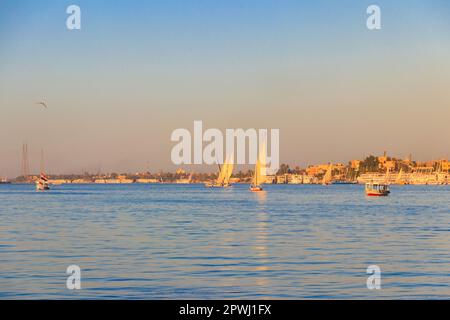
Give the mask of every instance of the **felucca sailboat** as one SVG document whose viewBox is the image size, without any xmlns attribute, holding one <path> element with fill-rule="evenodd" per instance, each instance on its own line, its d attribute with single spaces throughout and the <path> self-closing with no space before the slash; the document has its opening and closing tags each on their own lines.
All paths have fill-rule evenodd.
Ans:
<svg viewBox="0 0 450 320">
<path fill-rule="evenodd" d="M 330 163 L 328 168 L 324 176 L 322 181 L 322 185 L 330 185 L 332 182 L 332 169 L 333 165 Z"/>
<path fill-rule="evenodd" d="M 41 161 L 40 168 L 41 170 L 39 179 L 36 182 L 36 190 L 39 191 L 43 191 L 48 190 L 50 189 L 48 179 L 44 171 L 44 152 L 42 148 L 41 151 Z"/>
<path fill-rule="evenodd" d="M 403 168 L 401 168 L 399 172 L 395 181 L 396 184 L 401 185 L 406 185 L 407 183 L 403 178 Z"/>
<path fill-rule="evenodd" d="M 206 183 L 205 186 L 208 187 L 229 187 L 231 186 L 230 181 L 234 167 L 233 156 L 231 156 L 226 159 L 225 163 L 221 166 L 219 164 L 219 174 L 217 180 L 213 183 Z"/>
<path fill-rule="evenodd" d="M 255 169 L 253 177 L 252 183 L 250 186 L 250 191 L 254 192 L 258 192 L 263 191 L 262 185 L 265 181 L 266 173 L 266 160 L 265 158 L 266 154 L 265 149 L 265 145 L 263 145 L 260 150 L 260 152 L 257 160 L 255 165 Z"/>
<path fill-rule="evenodd" d="M 50 189 L 48 181 L 48 179 L 43 171 L 42 173 L 41 171 L 40 177 L 36 182 L 36 190 L 39 191 L 43 191 L 48 190 Z"/>
</svg>

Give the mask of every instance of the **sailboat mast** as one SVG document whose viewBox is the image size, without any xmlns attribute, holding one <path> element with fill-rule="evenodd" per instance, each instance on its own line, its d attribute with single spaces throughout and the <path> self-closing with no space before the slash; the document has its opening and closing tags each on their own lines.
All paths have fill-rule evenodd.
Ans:
<svg viewBox="0 0 450 320">
<path fill-rule="evenodd" d="M 44 171 L 44 151 L 42 147 L 41 149 L 41 156 L 40 169 L 40 173 L 43 173 Z"/>
<path fill-rule="evenodd" d="M 255 166 L 255 186 L 259 185 L 258 184 L 258 177 L 259 163 L 259 159 L 258 159 Z"/>
</svg>

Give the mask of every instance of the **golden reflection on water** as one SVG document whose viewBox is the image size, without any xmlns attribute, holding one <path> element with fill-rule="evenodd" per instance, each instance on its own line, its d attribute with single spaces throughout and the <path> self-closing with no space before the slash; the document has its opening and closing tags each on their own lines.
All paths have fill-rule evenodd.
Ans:
<svg viewBox="0 0 450 320">
<path fill-rule="evenodd" d="M 260 191 L 262 192 L 257 192 L 253 193 L 256 194 L 258 203 L 261 204 L 265 204 L 267 199 L 267 195 L 266 191 Z"/>
<path fill-rule="evenodd" d="M 260 289 L 263 293 L 267 294 L 268 278 L 264 273 L 271 269 L 268 265 L 269 261 L 268 246 L 268 213 L 264 211 L 257 212 L 256 245 L 254 248 L 257 257 L 261 259 L 258 266 L 256 267 L 256 271 L 258 271 L 262 274 L 256 276 L 256 284 Z M 266 193 L 265 192 L 258 194 L 258 200 L 260 203 L 266 201 Z"/>
</svg>

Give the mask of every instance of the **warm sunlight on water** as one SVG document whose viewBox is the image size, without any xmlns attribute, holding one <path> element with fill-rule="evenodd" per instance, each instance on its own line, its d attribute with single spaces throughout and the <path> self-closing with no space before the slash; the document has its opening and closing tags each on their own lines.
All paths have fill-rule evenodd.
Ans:
<svg viewBox="0 0 450 320">
<path fill-rule="evenodd" d="M 363 186 L 353 185 L 313 186 L 309 185 L 287 186 L 280 185 L 268 186 L 263 194 L 251 194 L 243 184 L 225 190 L 207 189 L 200 185 L 70 185 L 56 186 L 49 193 L 36 193 L 33 186 L 19 185 L 0 185 L 0 298 L 52 299 L 61 298 L 117 298 L 140 299 L 189 298 L 197 299 L 246 298 L 450 298 L 450 186 L 393 186 L 391 197 L 369 199 L 364 196 Z M 66 267 L 74 263 L 82 268 L 82 289 L 76 292 L 66 289 Z M 382 269 L 382 290 L 368 290 L 366 286 L 366 268 L 374 263 Z"/>
</svg>

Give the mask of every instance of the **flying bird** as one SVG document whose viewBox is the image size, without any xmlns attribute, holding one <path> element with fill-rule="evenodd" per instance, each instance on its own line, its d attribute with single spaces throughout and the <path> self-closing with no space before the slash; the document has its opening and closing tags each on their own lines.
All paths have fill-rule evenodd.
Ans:
<svg viewBox="0 0 450 320">
<path fill-rule="evenodd" d="M 44 102 L 36 102 L 36 104 L 41 105 L 46 108 L 48 108 L 47 104 Z"/>
</svg>

